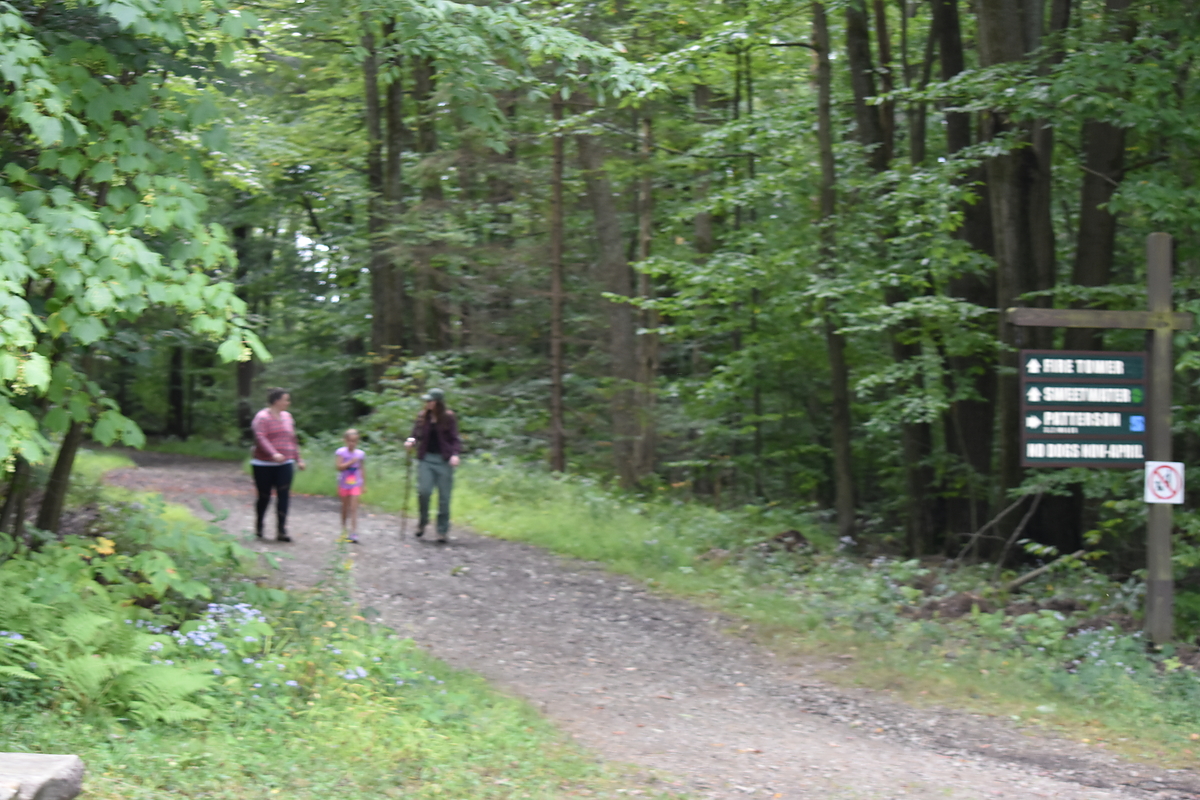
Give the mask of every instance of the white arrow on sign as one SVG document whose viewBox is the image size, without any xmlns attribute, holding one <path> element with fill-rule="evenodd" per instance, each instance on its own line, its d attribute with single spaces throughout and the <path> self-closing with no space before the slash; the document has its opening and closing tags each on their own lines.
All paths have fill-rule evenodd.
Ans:
<svg viewBox="0 0 1200 800">
<path fill-rule="evenodd" d="M 1028 402 L 1034 403 L 1041 402 L 1042 394 L 1037 387 L 1031 387 L 1027 393 Z"/>
<path fill-rule="evenodd" d="M 1027 363 L 1026 368 L 1028 374 L 1039 374 L 1041 370 L 1040 363 L 1037 359 L 1030 359 Z"/>
<path fill-rule="evenodd" d="M 1026 428 L 1037 430 L 1041 425 L 1041 421 L 1039 417 L 1035 415 L 1029 415 L 1026 419 Z"/>
</svg>

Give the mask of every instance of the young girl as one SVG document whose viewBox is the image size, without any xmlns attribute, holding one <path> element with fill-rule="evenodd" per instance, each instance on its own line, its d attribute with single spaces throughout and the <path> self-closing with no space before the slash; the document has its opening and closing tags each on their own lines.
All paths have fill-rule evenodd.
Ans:
<svg viewBox="0 0 1200 800">
<path fill-rule="evenodd" d="M 358 448 L 359 434 L 356 429 L 348 429 L 344 435 L 344 446 L 335 450 L 335 461 L 338 472 L 338 493 L 342 500 L 341 519 L 343 537 L 347 534 L 347 519 L 350 519 L 349 540 L 352 543 L 358 544 L 357 531 L 359 498 L 362 494 L 365 483 L 365 453 Z"/>
</svg>

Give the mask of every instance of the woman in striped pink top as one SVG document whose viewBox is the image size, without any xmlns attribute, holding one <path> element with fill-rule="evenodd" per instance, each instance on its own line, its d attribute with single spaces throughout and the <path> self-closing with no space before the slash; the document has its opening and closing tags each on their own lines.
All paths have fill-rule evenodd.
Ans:
<svg viewBox="0 0 1200 800">
<path fill-rule="evenodd" d="M 299 453 L 294 421 L 287 409 L 290 405 L 290 395 L 285 389 L 273 388 L 268 391 L 268 405 L 255 415 L 251 426 L 254 437 L 254 446 L 251 461 L 257 493 L 255 534 L 258 539 L 263 539 L 264 516 L 269 505 L 272 489 L 276 495 L 276 541 L 292 542 L 285 527 L 294 468 L 305 469 L 305 464 Z"/>
</svg>

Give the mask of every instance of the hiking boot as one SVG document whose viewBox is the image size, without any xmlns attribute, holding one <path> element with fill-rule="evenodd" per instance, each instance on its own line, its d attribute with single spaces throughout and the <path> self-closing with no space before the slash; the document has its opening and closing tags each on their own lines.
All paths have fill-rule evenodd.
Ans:
<svg viewBox="0 0 1200 800">
<path fill-rule="evenodd" d="M 281 542 L 290 543 L 293 541 L 289 535 L 285 532 L 281 532 L 277 534 L 276 541 Z"/>
<path fill-rule="evenodd" d="M 424 526 L 420 526 L 422 527 L 418 527 L 414 534 L 415 538 L 422 538 L 425 534 L 425 530 Z"/>
</svg>

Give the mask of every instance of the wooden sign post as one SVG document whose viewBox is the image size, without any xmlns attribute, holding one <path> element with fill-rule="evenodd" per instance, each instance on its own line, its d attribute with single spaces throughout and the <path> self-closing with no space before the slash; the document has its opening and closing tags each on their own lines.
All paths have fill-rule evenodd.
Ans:
<svg viewBox="0 0 1200 800">
<path fill-rule="evenodd" d="M 1172 342 L 1174 331 L 1192 329 L 1193 315 L 1172 311 L 1172 277 L 1173 243 L 1169 233 L 1152 233 L 1147 240 L 1147 281 L 1148 309 L 1144 311 L 1115 311 L 1088 309 L 1011 308 L 1007 310 L 1009 322 L 1019 326 L 1127 329 L 1149 330 L 1149 371 L 1146 389 L 1146 461 L 1171 462 L 1171 393 L 1173 369 Z M 1171 558 L 1172 504 L 1156 503 L 1147 506 L 1147 591 L 1144 629 L 1154 643 L 1161 644 L 1173 639 L 1173 576 Z"/>
</svg>

